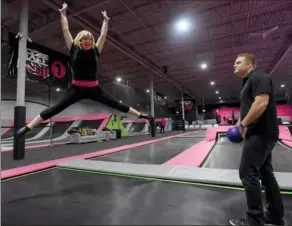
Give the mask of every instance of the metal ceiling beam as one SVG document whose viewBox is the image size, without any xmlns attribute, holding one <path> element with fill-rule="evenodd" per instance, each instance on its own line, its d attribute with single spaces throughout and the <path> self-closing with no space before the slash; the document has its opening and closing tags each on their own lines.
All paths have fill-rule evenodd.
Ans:
<svg viewBox="0 0 292 226">
<path fill-rule="evenodd" d="M 195 97 L 195 96 L 190 90 L 185 87 L 182 86 L 179 82 L 174 79 L 169 77 L 158 67 L 152 63 L 149 62 L 142 57 L 137 53 L 136 53 L 128 47 L 127 47 L 117 40 L 117 38 L 113 38 L 110 34 L 110 32 L 108 32 L 107 38 L 107 42 L 120 51 L 129 57 L 136 61 L 155 74 L 164 78 L 173 85 L 183 92 L 184 92 L 193 97 Z M 93 31 L 93 33 L 97 34 L 98 35 L 100 34 L 100 30 L 97 26 L 92 24 L 88 21 L 82 18 L 77 18 L 73 17 L 72 19 L 78 24 L 83 27 L 85 27 Z M 52 1 L 43 0 L 44 5 L 45 4 L 49 7 L 55 10 L 59 10 L 57 4 L 52 2 Z M 68 9 L 68 11 L 73 11 L 69 9 Z"/>
<path fill-rule="evenodd" d="M 285 58 L 287 55 L 292 49 L 291 44 L 286 50 L 282 56 L 280 58 L 275 64 L 269 73 L 270 76 L 272 76 L 272 75 L 281 63 Z"/>
<path fill-rule="evenodd" d="M 71 17 L 77 16 L 90 10 L 92 10 L 103 5 L 104 4 L 109 2 L 113 0 L 106 0 L 101 2 L 99 1 L 98 3 L 92 4 L 88 7 L 86 7 L 67 16 L 68 19 L 73 18 Z M 58 17 L 58 19 L 47 23 L 44 25 L 40 25 L 37 29 L 33 30 L 28 34 L 31 36 L 32 36 L 38 33 L 43 31 L 48 28 L 48 27 L 53 25 L 58 22 L 59 23 L 60 23 L 60 19 Z"/>
</svg>

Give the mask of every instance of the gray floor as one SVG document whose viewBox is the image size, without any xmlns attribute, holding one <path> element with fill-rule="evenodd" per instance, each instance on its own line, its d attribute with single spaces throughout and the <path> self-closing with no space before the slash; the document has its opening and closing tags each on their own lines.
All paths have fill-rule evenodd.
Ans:
<svg viewBox="0 0 292 226">
<path fill-rule="evenodd" d="M 203 140 L 203 138 L 183 138 L 185 139 L 177 138 L 166 140 L 139 147 L 111 154 L 92 159 L 91 160 L 105 161 L 118 162 L 128 163 L 151 164 L 162 164 L 184 151 L 188 148 Z"/>
<path fill-rule="evenodd" d="M 232 218 L 245 216 L 246 208 L 246 202 L 244 192 L 240 191 L 174 183 L 102 175 L 94 173 L 79 172 L 57 169 L 50 170 L 7 181 L 2 181 L 1 186 L 2 197 L 1 202 L 1 220 L 3 225 L 49 225 L 74 225 L 228 225 L 228 221 Z M 285 215 L 287 226 L 292 224 L 292 196 L 283 195 L 284 207 L 286 211 Z"/>
<path fill-rule="evenodd" d="M 238 169 L 239 167 L 242 150 L 243 143 L 238 144 L 232 143 L 225 137 L 220 137 L 216 144 L 211 152 L 209 156 L 203 165 L 203 167 L 208 168 L 231 169 Z M 273 151 L 273 166 L 275 172 L 292 172 L 292 150 L 284 147 L 277 143 Z"/>
</svg>

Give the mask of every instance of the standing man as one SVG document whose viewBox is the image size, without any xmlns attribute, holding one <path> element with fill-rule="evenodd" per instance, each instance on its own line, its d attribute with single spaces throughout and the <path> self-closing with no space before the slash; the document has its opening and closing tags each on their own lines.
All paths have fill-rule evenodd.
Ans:
<svg viewBox="0 0 292 226">
<path fill-rule="evenodd" d="M 234 65 L 234 71 L 235 75 L 243 79 L 243 86 L 240 95 L 240 104 L 241 106 L 239 119 L 236 125 L 240 127 L 241 134 L 245 140 L 243 148 L 239 170 L 239 175 L 245 190 L 248 210 L 247 213 L 247 219 L 230 220 L 230 225 L 251 225 L 262 226 L 265 224 L 284 225 L 284 210 L 279 187 L 273 172 L 272 161 L 272 151 L 278 139 L 279 131 L 277 121 L 276 101 L 275 99 L 272 80 L 266 73 L 256 68 L 256 60 L 253 54 L 243 53 L 238 55 Z M 264 187 L 266 198 L 266 213 L 264 213 L 262 200 L 260 178 Z"/>
</svg>

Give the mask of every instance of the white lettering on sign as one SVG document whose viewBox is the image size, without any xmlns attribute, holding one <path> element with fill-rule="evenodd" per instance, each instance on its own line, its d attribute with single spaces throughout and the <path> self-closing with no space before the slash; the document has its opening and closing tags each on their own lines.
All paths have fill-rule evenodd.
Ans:
<svg viewBox="0 0 292 226">
<path fill-rule="evenodd" d="M 48 55 L 42 53 L 36 50 L 31 49 L 27 48 L 27 59 L 29 62 L 34 63 L 40 66 L 48 66 L 48 62 L 49 58 Z"/>
<path fill-rule="evenodd" d="M 30 74 L 35 75 L 39 77 L 45 78 L 49 77 L 49 56 L 40 52 L 39 51 L 27 48 L 27 57 L 26 72 Z"/>
</svg>

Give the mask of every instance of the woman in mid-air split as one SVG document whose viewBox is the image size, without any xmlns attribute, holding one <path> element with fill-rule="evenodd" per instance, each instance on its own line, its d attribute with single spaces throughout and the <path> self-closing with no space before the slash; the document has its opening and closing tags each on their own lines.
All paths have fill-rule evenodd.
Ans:
<svg viewBox="0 0 292 226">
<path fill-rule="evenodd" d="M 80 31 L 74 39 L 72 37 L 69 28 L 66 12 L 68 5 L 64 2 L 62 9 L 59 9 L 61 16 L 61 23 L 66 45 L 70 51 L 70 61 L 73 74 L 72 85 L 55 105 L 44 110 L 29 123 L 25 126 L 17 131 L 17 136 L 20 137 L 33 129 L 37 125 L 59 113 L 71 105 L 82 99 L 89 99 L 100 102 L 106 105 L 125 113 L 128 113 L 137 117 L 147 119 L 150 121 L 150 125 L 154 126 L 154 118 L 151 116 L 145 115 L 130 107 L 116 100 L 100 88 L 98 80 L 99 70 L 99 58 L 105 42 L 107 34 L 109 17 L 107 15 L 106 11 L 102 11 L 103 19 L 104 17 L 100 36 L 96 42 L 94 36 L 87 30 Z"/>
</svg>

